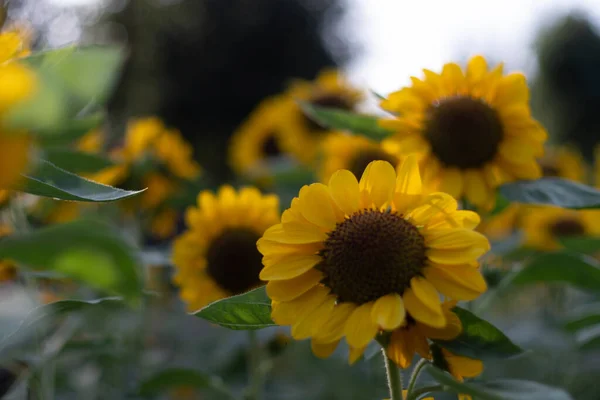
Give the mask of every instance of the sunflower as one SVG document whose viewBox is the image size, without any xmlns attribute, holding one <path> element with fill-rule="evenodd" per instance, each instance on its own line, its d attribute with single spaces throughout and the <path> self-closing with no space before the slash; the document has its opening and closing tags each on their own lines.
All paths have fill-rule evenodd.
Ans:
<svg viewBox="0 0 600 400">
<path fill-rule="evenodd" d="M 314 353 L 326 357 L 344 336 L 351 349 L 350 360 L 357 359 L 371 340 L 380 332 L 390 332 L 398 338 L 405 337 L 404 330 L 414 322 L 426 326 L 443 329 L 449 322 L 440 302 L 439 294 L 461 300 L 473 300 L 487 289 L 476 260 L 490 248 L 487 239 L 472 229 L 479 223 L 479 216 L 471 211 L 457 210 L 457 201 L 445 193 L 431 193 L 424 196 L 416 157 L 410 155 L 400 166 L 397 175 L 393 166 L 386 161 L 375 161 L 368 165 L 359 183 L 352 172 L 342 169 L 332 175 L 328 185 L 318 183 L 303 187 L 282 216 L 282 222 L 268 229 L 257 243 L 259 251 L 263 254 L 263 268 L 259 277 L 267 282 L 267 292 L 272 300 L 272 317 L 279 325 L 292 325 L 291 334 L 296 339 L 312 338 Z"/>
<path fill-rule="evenodd" d="M 300 161 L 304 163 L 312 163 L 316 156 L 322 140 L 330 131 L 309 117 L 305 115 L 298 104 L 298 101 L 305 101 L 320 106 L 348 110 L 355 110 L 357 103 L 362 99 L 363 95 L 361 91 L 354 88 L 346 82 L 338 71 L 332 70 L 325 70 L 319 74 L 315 82 L 299 81 L 294 82 L 285 94 L 280 110 L 281 138 L 280 144 L 283 151 L 291 154 Z"/>
<path fill-rule="evenodd" d="M 28 135 L 23 132 L 16 132 L 11 130 L 4 125 L 0 127 L 0 188 L 5 189 L 17 182 L 21 174 L 28 166 L 31 141 Z M 24 100 L 32 94 L 36 85 L 36 80 L 34 74 L 25 67 L 16 63 L 0 64 L 0 87 L 2 87 L 0 94 L 0 117 L 5 117 L 12 107 Z"/>
<path fill-rule="evenodd" d="M 555 250 L 560 248 L 561 246 L 558 240 L 561 237 L 590 235 L 588 236 L 600 235 L 600 211 L 596 210 L 571 210 L 547 206 L 545 207 L 528 207 L 523 211 L 522 226 L 525 236 L 525 242 L 527 246 L 542 250 Z"/>
<path fill-rule="evenodd" d="M 281 111 L 284 100 L 281 96 L 274 96 L 261 102 L 258 106 L 242 124 L 233 135 L 230 140 L 229 153 L 229 164 L 237 175 L 253 180 L 262 180 L 269 176 L 269 162 L 279 160 L 283 154 L 280 143 L 281 139 Z"/>
<path fill-rule="evenodd" d="M 484 57 L 478 56 L 470 60 L 465 73 L 454 63 L 444 65 L 441 75 L 424 69 L 425 79 L 412 78 L 412 85 L 391 94 L 380 103 L 382 108 L 396 115 L 392 118 L 380 120 L 380 126 L 393 130 L 403 154 L 417 153 L 424 173 L 423 180 L 426 186 L 449 193 L 456 198 L 465 197 L 470 203 L 487 209 L 493 205 L 496 187 L 503 183 L 520 179 L 538 179 L 542 174 L 536 159 L 543 154 L 543 145 L 547 135 L 543 127 L 530 116 L 529 93 L 525 78 L 522 74 L 514 73 L 504 76 L 502 64 L 489 72 Z"/>
<path fill-rule="evenodd" d="M 399 165 L 398 147 L 395 142 L 391 141 L 376 142 L 365 137 L 357 135 L 350 135 L 342 133 L 332 133 L 324 139 L 322 147 L 322 159 L 320 167 L 319 175 L 321 182 L 328 182 L 333 173 L 340 169 L 345 169 L 349 170 L 359 179 L 367 166 L 370 162 L 380 160 L 389 162 L 394 166 Z"/>
<path fill-rule="evenodd" d="M 547 177 L 558 177 L 584 183 L 586 179 L 586 169 L 585 162 L 581 154 L 576 150 L 567 146 L 560 146 L 556 147 L 547 148 L 545 154 L 539 161 L 542 171 L 542 176 Z"/>
<path fill-rule="evenodd" d="M 240 189 L 238 193 L 231 186 L 222 186 L 216 196 L 209 191 L 203 191 L 198 196 L 198 208 L 189 208 L 186 213 L 186 222 L 188 230 L 175 240 L 173 251 L 173 262 L 177 271 L 173 281 L 181 288 L 181 297 L 187 304 L 188 310 L 194 311 L 215 300 L 244 292 L 261 285 L 258 275 L 262 267 L 260 254 L 256 248 L 256 242 L 268 227 L 278 222 L 278 198 L 274 195 L 261 195 L 258 189 L 249 187 Z"/>
<path fill-rule="evenodd" d="M 14 27 L 9 29 L 5 30 L 0 33 L 0 63 L 4 63 L 13 59 L 26 56 L 30 54 L 29 41 L 30 43 L 30 34 L 26 29 L 18 27 Z"/>
</svg>

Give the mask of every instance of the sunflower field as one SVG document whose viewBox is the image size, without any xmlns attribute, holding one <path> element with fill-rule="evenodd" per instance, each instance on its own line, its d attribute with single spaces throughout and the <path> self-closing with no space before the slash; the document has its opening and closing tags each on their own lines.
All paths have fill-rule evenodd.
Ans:
<svg viewBox="0 0 600 400">
<path fill-rule="evenodd" d="M 178 127 L 155 115 L 132 115 L 120 129 L 111 123 L 111 100 L 118 96 L 130 51 L 117 45 L 76 45 L 45 49 L 33 45 L 24 26 L 5 22 L 0 35 L 0 396 L 4 399 L 337 400 L 598 400 L 600 389 L 600 147 L 586 149 L 597 156 L 590 161 L 577 148 L 553 139 L 546 126 L 533 117 L 531 87 L 525 75 L 477 54 L 462 62 L 423 66 L 423 73 L 388 94 L 353 85 L 339 68 L 321 68 L 313 80 L 291 77 L 284 90 L 260 100 L 229 137 L 224 161 L 232 173 L 226 177 L 197 154 L 219 153 L 205 143 L 200 151 Z"/>
</svg>

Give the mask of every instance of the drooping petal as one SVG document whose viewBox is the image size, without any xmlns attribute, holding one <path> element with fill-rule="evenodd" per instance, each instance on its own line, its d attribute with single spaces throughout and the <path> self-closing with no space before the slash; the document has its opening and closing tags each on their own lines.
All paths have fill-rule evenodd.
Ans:
<svg viewBox="0 0 600 400">
<path fill-rule="evenodd" d="M 296 340 L 300 340 L 308 338 L 313 335 L 313 332 L 318 331 L 328 321 L 332 314 L 336 299 L 334 296 L 330 295 L 316 308 L 311 313 L 311 314 L 299 322 L 292 325 L 291 334 Z"/>
<path fill-rule="evenodd" d="M 378 324 L 372 321 L 371 312 L 375 302 L 368 302 L 356 308 L 349 317 L 345 325 L 344 330 L 348 344 L 352 347 L 357 348 L 363 348 L 367 346 L 370 341 L 374 338 L 378 331 Z"/>
<path fill-rule="evenodd" d="M 326 343 L 321 343 L 317 342 L 313 339 L 311 342 L 311 347 L 313 354 L 319 358 L 324 359 L 329 357 L 335 350 L 339 344 L 339 340 L 334 342 Z"/>
<path fill-rule="evenodd" d="M 433 230 L 425 235 L 427 247 L 438 249 L 459 249 L 474 246 L 481 247 L 487 249 L 490 247 L 488 239 L 480 233 L 469 229 L 461 228 L 455 228 L 457 229 L 439 230 Z"/>
<path fill-rule="evenodd" d="M 290 325 L 299 323 L 306 317 L 310 315 L 316 308 L 326 300 L 329 290 L 323 287 L 316 286 L 297 298 L 289 302 L 273 302 L 271 315 L 274 321 L 280 325 Z"/>
<path fill-rule="evenodd" d="M 432 265 L 424 269 L 423 273 L 426 278 L 439 292 L 445 296 L 459 300 L 473 300 L 479 296 L 487 290 L 487 284 L 478 269 L 470 266 L 442 266 Z"/>
<path fill-rule="evenodd" d="M 288 223 L 284 228 L 282 224 L 275 225 L 266 230 L 263 235 L 264 239 L 286 244 L 304 244 L 322 242 L 327 239 L 327 234 L 323 231 L 316 228 L 313 229 L 309 226 L 302 224 Z"/>
<path fill-rule="evenodd" d="M 261 280 L 285 280 L 295 278 L 305 273 L 313 268 L 318 263 L 322 261 L 321 257 L 317 255 L 299 255 L 294 254 L 280 258 L 272 264 L 270 264 L 262 269 L 259 276 Z"/>
<path fill-rule="evenodd" d="M 367 347 L 360 348 L 356 348 L 350 347 L 349 358 L 349 364 L 352 365 L 361 358 L 366 348 Z"/>
<path fill-rule="evenodd" d="M 443 327 L 446 323 L 446 319 L 442 311 L 439 295 L 431 283 L 427 282 L 424 278 L 416 277 L 411 280 L 411 288 L 407 289 L 403 296 L 404 303 L 407 311 L 415 320 L 434 327 Z"/>
<path fill-rule="evenodd" d="M 415 350 L 414 339 L 407 329 L 400 328 L 395 330 L 392 334 L 387 349 L 387 356 L 401 368 L 405 369 L 409 367 L 414 356 Z"/>
<path fill-rule="evenodd" d="M 332 312 L 332 314 L 328 321 L 324 324 L 318 332 L 315 332 L 314 337 L 321 342 L 326 343 L 338 340 L 343 336 L 345 325 L 349 317 L 357 307 L 354 303 L 345 302 L 336 305 Z"/>
<path fill-rule="evenodd" d="M 402 299 L 400 295 L 396 293 L 392 293 L 377 299 L 371 311 L 371 315 L 374 322 L 380 326 L 383 330 L 392 330 L 400 326 L 404 321 L 406 313 Z"/>
</svg>

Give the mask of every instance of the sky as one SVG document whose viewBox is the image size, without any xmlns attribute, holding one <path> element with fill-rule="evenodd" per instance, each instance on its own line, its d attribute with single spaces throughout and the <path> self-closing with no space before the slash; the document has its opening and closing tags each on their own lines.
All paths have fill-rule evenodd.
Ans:
<svg viewBox="0 0 600 400">
<path fill-rule="evenodd" d="M 347 72 L 354 83 L 370 88 L 379 93 L 386 94 L 409 82 L 409 76 L 420 76 L 422 67 L 439 71 L 445 62 L 460 61 L 474 54 L 492 55 L 497 61 L 504 61 L 508 70 L 519 70 L 531 75 L 535 72 L 536 66 L 532 48 L 534 37 L 539 28 L 553 21 L 556 17 L 572 10 L 580 10 L 586 13 L 600 26 L 600 0 L 382 0 L 346 0 L 351 6 L 341 30 L 345 36 L 358 42 L 363 50 L 361 56 L 350 65 Z M 54 3 L 66 7 L 94 4 L 104 0 L 49 0 Z"/>
</svg>

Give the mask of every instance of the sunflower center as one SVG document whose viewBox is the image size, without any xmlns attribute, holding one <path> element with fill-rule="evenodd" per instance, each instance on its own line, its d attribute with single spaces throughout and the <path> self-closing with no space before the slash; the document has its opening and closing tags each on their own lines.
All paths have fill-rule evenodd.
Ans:
<svg viewBox="0 0 600 400">
<path fill-rule="evenodd" d="M 274 134 L 269 134 L 266 138 L 262 144 L 262 152 L 265 157 L 276 157 L 280 155 L 281 151 L 277 140 Z"/>
<path fill-rule="evenodd" d="M 426 259 L 424 239 L 416 227 L 394 212 L 371 210 L 363 210 L 352 215 L 343 222 L 338 223 L 327 239 L 321 252 L 322 262 L 315 267 L 325 274 L 323 282 L 338 298 L 339 302 L 352 302 L 358 304 L 363 304 L 391 293 L 402 294 L 410 285 L 410 280 L 419 274 Z"/>
<path fill-rule="evenodd" d="M 542 176 L 547 177 L 558 177 L 560 172 L 557 166 L 553 165 L 545 164 L 547 165 L 542 164 L 541 166 L 542 170 Z"/>
<path fill-rule="evenodd" d="M 392 166 L 396 167 L 398 163 L 398 159 L 394 156 L 387 153 L 380 149 L 374 148 L 358 152 L 349 163 L 348 169 L 355 175 L 359 181 L 364 171 L 370 162 L 380 160 L 389 162 Z"/>
<path fill-rule="evenodd" d="M 499 145 L 503 138 L 503 128 L 498 113 L 483 101 L 467 96 L 454 96 L 442 100 L 430 107 L 426 116 L 426 126 L 424 134 L 431 146 L 432 151 L 439 160 L 447 166 L 456 167 L 460 169 L 479 168 L 494 158 L 498 150 Z"/>
<path fill-rule="evenodd" d="M 575 219 L 569 218 L 564 218 L 555 222 L 551 225 L 550 230 L 553 236 L 559 237 L 572 236 L 579 236 L 585 234 L 585 229 L 581 222 Z"/>
<path fill-rule="evenodd" d="M 322 107 L 339 109 L 346 110 L 352 110 L 353 104 L 349 100 L 344 97 L 340 95 L 328 93 L 315 96 L 314 98 L 310 100 L 310 104 Z M 322 125 L 318 122 L 309 116 L 305 114 L 305 120 L 308 128 L 310 132 L 321 133 L 329 128 Z"/>
<path fill-rule="evenodd" d="M 237 228 L 224 231 L 221 235 L 213 239 L 207 251 L 206 257 L 207 261 L 207 272 L 221 288 L 233 294 L 237 294 L 242 293 L 259 285 L 260 283 L 259 274 L 262 267 L 261 256 L 256 247 L 256 242 L 260 236 L 253 231 L 245 228 Z"/>
</svg>

